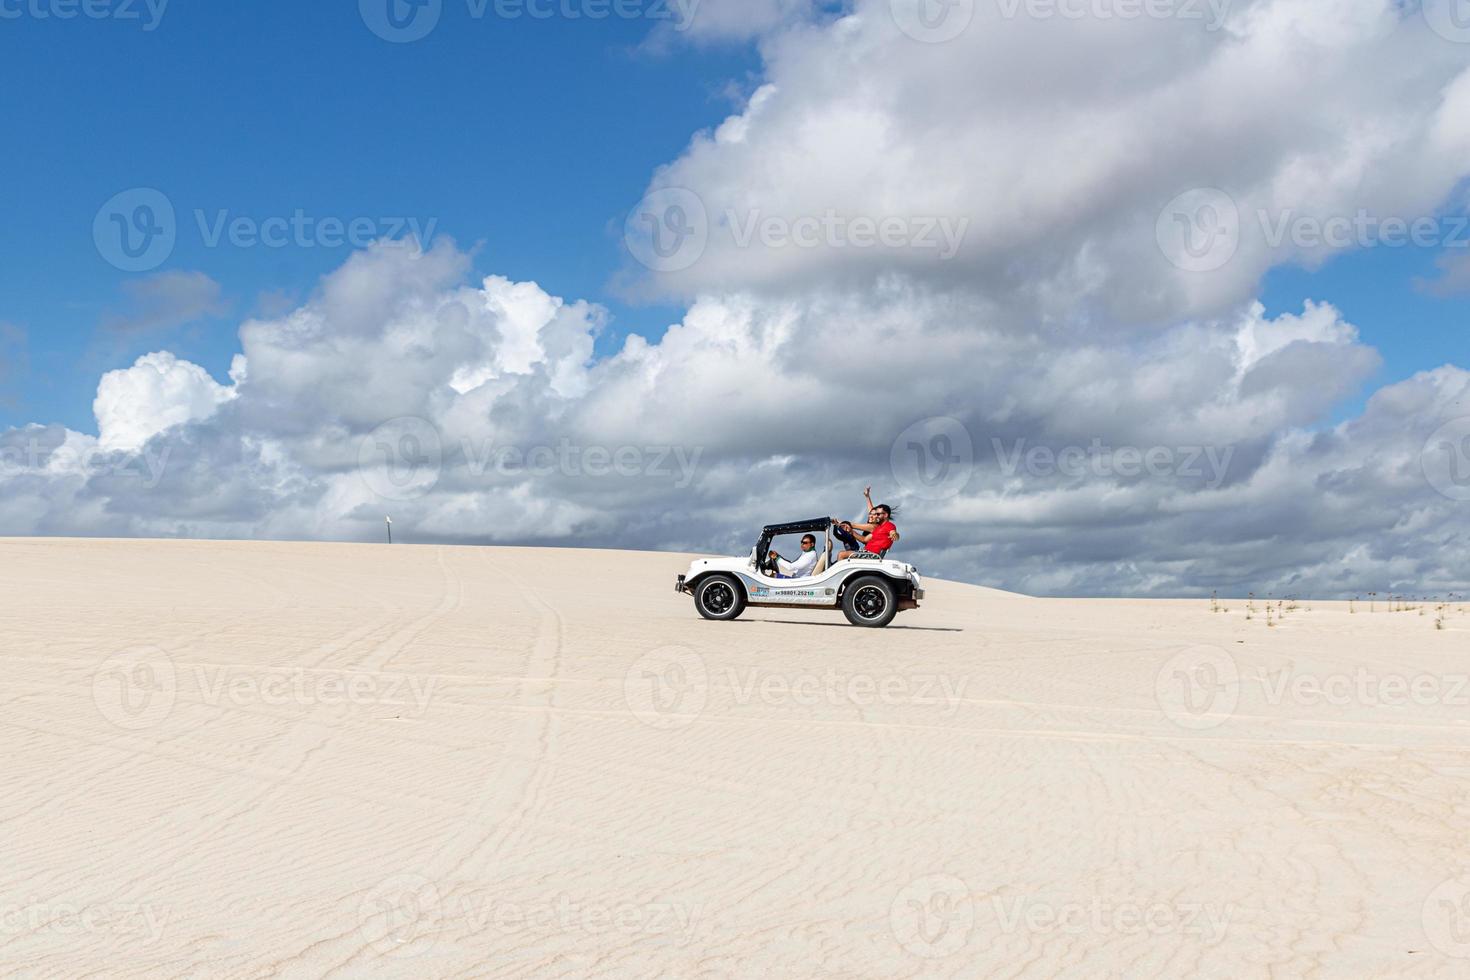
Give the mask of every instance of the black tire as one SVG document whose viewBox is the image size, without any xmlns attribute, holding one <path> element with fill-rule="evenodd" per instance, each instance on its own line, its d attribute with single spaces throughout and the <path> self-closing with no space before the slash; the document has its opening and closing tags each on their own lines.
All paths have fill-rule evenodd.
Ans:
<svg viewBox="0 0 1470 980">
<path fill-rule="evenodd" d="M 725 621 L 737 619 L 745 609 L 746 601 L 743 586 L 732 576 L 717 574 L 701 580 L 694 589 L 694 596 L 696 608 L 700 615 L 709 620 Z"/>
<path fill-rule="evenodd" d="M 849 622 L 854 626 L 874 628 L 886 627 L 894 618 L 898 610 L 897 596 L 894 588 L 886 578 L 879 576 L 863 576 L 849 584 L 843 594 L 842 609 Z"/>
</svg>

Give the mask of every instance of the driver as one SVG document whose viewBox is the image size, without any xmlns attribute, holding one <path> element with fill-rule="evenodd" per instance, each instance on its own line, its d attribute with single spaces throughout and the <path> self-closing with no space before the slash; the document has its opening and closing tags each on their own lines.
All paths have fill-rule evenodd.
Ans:
<svg viewBox="0 0 1470 980">
<path fill-rule="evenodd" d="M 804 578 L 812 575 L 818 561 L 815 535 L 805 534 L 800 541 L 801 555 L 794 561 L 788 561 L 774 551 L 769 552 L 769 557 L 777 572 L 777 578 Z"/>
</svg>

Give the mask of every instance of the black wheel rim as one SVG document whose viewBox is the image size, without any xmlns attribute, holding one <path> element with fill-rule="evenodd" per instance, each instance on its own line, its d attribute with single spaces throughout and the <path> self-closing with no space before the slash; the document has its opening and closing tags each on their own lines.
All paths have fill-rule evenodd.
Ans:
<svg viewBox="0 0 1470 980">
<path fill-rule="evenodd" d="M 859 617 L 865 620 L 873 620 L 881 617 L 887 606 L 887 598 L 882 589 L 875 586 L 862 586 L 858 591 L 855 597 L 854 605 Z"/>
<path fill-rule="evenodd" d="M 712 584 L 706 588 L 703 594 L 703 599 L 706 609 L 715 615 L 722 615 L 728 612 L 733 605 L 735 600 L 734 592 L 728 584 L 721 582 Z"/>
</svg>

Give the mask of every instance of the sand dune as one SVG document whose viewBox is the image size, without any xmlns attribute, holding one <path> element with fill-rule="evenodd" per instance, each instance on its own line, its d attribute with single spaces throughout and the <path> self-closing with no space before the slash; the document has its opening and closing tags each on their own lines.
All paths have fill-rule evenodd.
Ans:
<svg viewBox="0 0 1470 980">
<path fill-rule="evenodd" d="M 0 974 L 11 976 L 585 976 L 640 977 L 1465 976 L 1470 962 L 1470 892 L 1463 822 L 1470 797 L 1466 616 L 1454 609 L 1439 630 L 1433 614 L 1316 603 L 1274 625 L 1202 602 L 1037 600 L 943 582 L 888 631 L 854 630 L 836 614 L 751 611 L 735 624 L 704 623 L 671 587 L 681 556 L 617 552 L 249 543 L 14 540 L 1 542 L 4 790 L 0 800 Z"/>
</svg>

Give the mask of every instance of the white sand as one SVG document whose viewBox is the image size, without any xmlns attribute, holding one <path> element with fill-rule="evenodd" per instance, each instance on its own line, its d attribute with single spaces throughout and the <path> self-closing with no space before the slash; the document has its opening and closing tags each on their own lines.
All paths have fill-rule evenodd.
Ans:
<svg viewBox="0 0 1470 980">
<path fill-rule="evenodd" d="M 1426 615 L 1317 603 L 1274 626 L 1199 602 L 1037 600 L 934 582 L 927 603 L 884 632 L 849 628 L 838 614 L 752 611 L 736 624 L 705 623 L 672 587 L 680 556 L 578 551 L 275 544 L 0 540 L 3 790 L 0 800 L 0 971 L 5 976 L 678 976 L 685 977 L 934 976 L 1468 976 L 1470 957 L 1470 709 L 1468 616 L 1453 611 L 1443 631 Z"/>
</svg>

